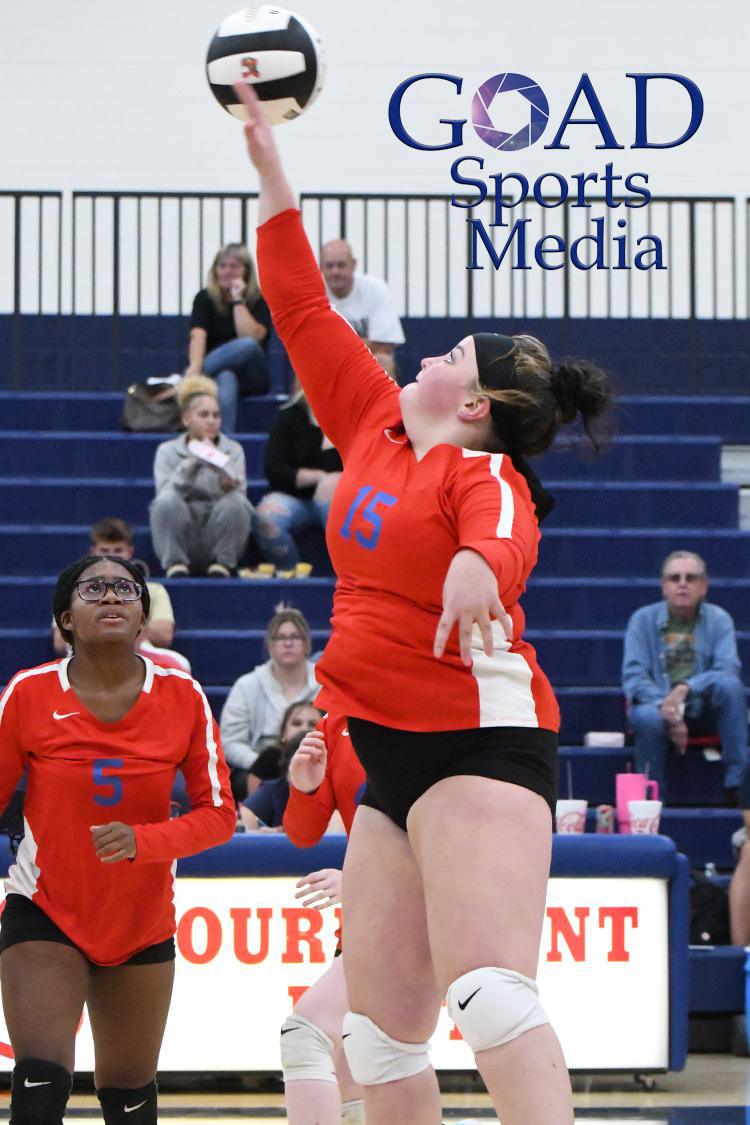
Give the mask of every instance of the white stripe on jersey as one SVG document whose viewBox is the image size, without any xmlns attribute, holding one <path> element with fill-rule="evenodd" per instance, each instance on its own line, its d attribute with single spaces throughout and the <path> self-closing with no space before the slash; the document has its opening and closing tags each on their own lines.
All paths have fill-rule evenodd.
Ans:
<svg viewBox="0 0 750 1125">
<path fill-rule="evenodd" d="M 5 707 L 11 695 L 17 684 L 29 677 L 50 673 L 59 674 L 59 667 L 58 663 L 52 663 L 43 665 L 17 673 L 8 684 L 0 699 L 0 723 L 4 713 Z"/>
<path fill-rule="evenodd" d="M 487 457 L 489 470 L 492 476 L 496 478 L 500 487 L 500 498 L 501 502 L 500 515 L 496 531 L 496 537 L 500 539 L 511 538 L 515 512 L 513 492 L 509 484 L 501 477 L 501 468 L 505 454 L 495 453 L 490 453 L 462 448 L 463 457 Z"/>
<path fill-rule="evenodd" d="M 38 888 L 38 881 L 40 870 L 36 863 L 37 852 L 38 848 L 27 820 L 24 816 L 24 835 L 18 848 L 15 862 L 9 869 L 5 885 L 6 893 L 17 893 L 31 899 Z"/>
<path fill-rule="evenodd" d="M 218 775 L 218 749 L 213 734 L 213 718 L 207 698 L 201 686 L 190 674 L 177 669 L 164 668 L 153 664 L 147 660 L 147 665 L 152 664 L 154 676 L 175 676 L 181 679 L 189 681 L 201 699 L 206 720 L 206 747 L 208 758 L 208 772 L 211 783 L 212 797 L 212 802 L 215 807 L 220 807 L 222 803 L 220 782 Z"/>
<path fill-rule="evenodd" d="M 478 625 L 474 625 L 471 638 L 472 674 L 477 684 L 480 712 L 479 727 L 502 726 L 538 727 L 539 723 L 531 686 L 532 672 L 523 654 L 510 652 L 510 644 L 500 623 L 492 619 L 493 655 L 489 658 L 484 651 L 482 637 Z"/>
</svg>

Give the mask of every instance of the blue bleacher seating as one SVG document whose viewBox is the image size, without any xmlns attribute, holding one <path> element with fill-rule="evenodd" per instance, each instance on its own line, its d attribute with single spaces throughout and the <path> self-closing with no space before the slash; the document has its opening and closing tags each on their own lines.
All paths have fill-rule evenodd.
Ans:
<svg viewBox="0 0 750 1125">
<path fill-rule="evenodd" d="M 619 431 L 607 456 L 597 463 L 571 447 L 549 452 L 535 467 L 559 502 L 543 533 L 539 560 L 524 600 L 529 636 L 556 688 L 562 711 L 563 766 L 570 759 L 576 775 L 576 792 L 594 803 L 611 803 L 615 773 L 630 756 L 627 748 L 612 757 L 579 747 L 587 729 L 623 730 L 623 703 L 619 685 L 622 631 L 629 615 L 641 605 L 659 598 L 658 570 L 663 557 L 677 546 L 697 550 L 708 560 L 712 598 L 737 617 L 743 658 L 750 663 L 750 633 L 744 631 L 746 575 L 750 569 L 750 537 L 738 529 L 738 489 L 720 483 L 720 443 L 739 439 L 750 432 L 750 398 L 629 396 L 619 401 Z M 154 448 L 166 435 L 134 435 L 121 432 L 122 389 L 96 391 L 0 391 L 4 430 L 0 434 L 0 549 L 4 603 L 0 679 L 5 679 L 18 667 L 50 658 L 48 631 L 54 574 L 85 550 L 89 523 L 106 514 L 121 514 L 136 526 L 136 552 L 158 573 L 148 534 L 147 505 L 152 495 L 151 470 Z M 176 645 L 189 656 L 218 713 L 233 680 L 263 658 L 263 625 L 282 598 L 299 605 L 311 621 L 317 647 L 324 642 L 331 610 L 332 578 L 324 565 L 320 537 L 306 541 L 305 554 L 317 563 L 314 579 L 296 583 L 194 580 L 169 583 L 179 626 Z M 262 464 L 265 435 L 282 401 L 277 393 L 240 403 L 241 439 L 246 452 L 251 500 L 263 492 Z M 720 767 L 709 769 L 698 752 L 680 766 L 672 791 L 691 801 L 720 790 Z M 120 382 L 135 377 L 133 366 L 125 365 Z"/>
</svg>

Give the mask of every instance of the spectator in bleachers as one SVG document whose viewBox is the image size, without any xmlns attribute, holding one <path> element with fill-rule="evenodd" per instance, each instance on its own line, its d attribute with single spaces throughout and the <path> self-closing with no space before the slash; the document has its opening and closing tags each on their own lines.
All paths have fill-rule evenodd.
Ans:
<svg viewBox="0 0 750 1125">
<path fill-rule="evenodd" d="M 261 499 L 253 514 L 253 533 L 263 559 L 284 571 L 293 571 L 301 560 L 295 538 L 310 526 L 317 526 L 325 530 L 331 501 L 342 470 L 341 458 L 318 424 L 302 391 L 298 390 L 280 411 L 270 432 L 265 452 L 264 470 L 272 490 Z"/>
<path fill-rule="evenodd" d="M 727 803 L 734 805 L 748 754 L 747 700 L 740 676 L 741 669 L 733 620 L 725 610 L 705 601 L 709 585 L 706 564 L 697 554 L 678 549 L 664 560 L 661 581 L 663 600 L 638 609 L 629 620 L 624 640 L 623 689 L 627 700 L 629 721 L 635 733 L 634 755 L 637 769 L 659 783 L 660 797 L 664 795 L 666 757 L 671 745 L 678 754 L 686 753 L 689 737 L 719 732 Z"/>
<path fill-rule="evenodd" d="M 247 794 L 251 795 L 263 782 L 277 779 L 281 773 L 286 744 L 297 735 L 303 735 L 307 732 L 314 729 L 322 714 L 320 710 L 311 702 L 302 701 L 293 703 L 287 708 L 281 721 L 278 738 L 275 743 L 262 749 L 248 771 L 247 784 Z"/>
<path fill-rule="evenodd" d="M 225 432 L 234 433 L 236 429 L 238 398 L 267 393 L 270 385 L 266 351 L 272 324 L 268 306 L 261 295 L 254 262 L 246 247 L 237 242 L 225 246 L 218 252 L 209 269 L 206 288 L 198 292 L 194 299 L 190 323 L 188 375 L 204 373 L 216 378 Z"/>
<path fill-rule="evenodd" d="M 327 242 L 321 250 L 320 265 L 331 303 L 352 326 L 391 377 L 396 378 L 395 348 L 404 343 L 404 335 L 391 290 L 385 281 L 356 271 L 356 262 L 349 244 L 342 239 Z"/>
<path fill-rule="evenodd" d="M 732 835 L 732 843 L 736 859 L 736 866 L 729 889 L 730 936 L 733 945 L 750 946 L 750 849 L 747 845 L 750 832 L 750 765 L 744 771 L 739 790 L 739 807 L 742 813 L 743 825 Z"/>
<path fill-rule="evenodd" d="M 232 686 L 222 711 L 220 727 L 223 747 L 230 767 L 233 791 L 240 802 L 248 795 L 248 774 L 261 749 L 276 742 L 284 713 L 291 702 L 312 701 L 318 691 L 313 665 L 309 658 L 311 650 L 311 635 L 308 623 L 301 611 L 290 607 L 280 606 L 267 624 L 265 643 L 270 659 L 242 676 Z"/>
<path fill-rule="evenodd" d="M 106 556 L 133 560 L 144 575 L 150 598 L 149 616 L 138 640 L 138 649 L 161 666 L 177 667 L 189 672 L 190 664 L 186 658 L 172 649 L 175 627 L 175 618 L 169 594 L 163 584 L 149 579 L 146 563 L 134 558 L 134 543 L 132 530 L 128 522 L 117 517 L 104 517 L 91 527 L 88 555 L 98 557 Z M 68 647 L 53 619 L 52 628 L 53 647 L 57 656 L 68 655 Z"/>
<path fill-rule="evenodd" d="M 179 385 L 178 394 L 185 433 L 158 446 L 154 464 L 156 495 L 150 507 L 151 532 L 155 551 L 167 576 L 171 578 L 186 576 L 191 572 L 207 572 L 210 577 L 228 577 L 236 568 L 248 542 L 252 509 L 246 495 L 245 455 L 241 445 L 221 432 L 221 414 L 215 381 L 204 376 L 187 376 Z"/>
</svg>

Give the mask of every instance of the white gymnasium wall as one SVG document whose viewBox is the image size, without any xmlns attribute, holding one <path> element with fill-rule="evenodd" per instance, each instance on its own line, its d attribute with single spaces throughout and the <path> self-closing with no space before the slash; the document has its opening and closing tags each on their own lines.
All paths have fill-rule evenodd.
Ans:
<svg viewBox="0 0 750 1125">
<path fill-rule="evenodd" d="M 490 0 L 464 4 L 435 0 L 295 0 L 301 13 L 317 26 L 327 46 L 329 70 L 325 92 L 306 118 L 282 128 L 283 147 L 294 182 L 301 190 L 445 190 L 453 152 L 421 154 L 396 142 L 387 122 L 387 101 L 397 83 L 410 74 L 431 70 L 459 74 L 466 79 L 463 99 L 436 89 L 434 109 L 452 116 L 458 107 L 466 114 L 471 93 L 484 78 L 505 69 L 529 74 L 542 85 L 559 114 L 583 69 L 592 76 L 616 132 L 626 138 L 632 129 L 631 82 L 623 77 L 626 71 L 673 71 L 693 77 L 704 94 L 707 113 L 698 135 L 682 148 L 651 153 L 620 153 L 617 158 L 649 171 L 658 190 L 674 194 L 745 194 L 750 186 L 750 149 L 745 138 L 748 109 L 747 57 L 750 5 L 744 0 L 545 0 L 511 4 Z M 0 187 L 236 189 L 252 183 L 239 144 L 237 125 L 214 104 L 204 84 L 203 57 L 212 32 L 238 0 L 71 0 L 37 0 L 31 5 L 5 0 L 0 8 Z M 466 150 L 486 153 L 493 171 L 515 164 L 526 172 L 555 168 L 569 172 L 600 165 L 602 154 L 593 151 L 597 131 L 578 128 L 573 153 L 545 153 L 540 142 L 522 154 L 498 156 L 473 139 L 468 125 Z M 668 131 L 683 104 L 663 91 L 660 114 Z"/>
<path fill-rule="evenodd" d="M 750 191 L 750 150 L 744 137 L 748 106 L 746 47 L 750 25 L 748 0 L 548 0 L 512 5 L 492 0 L 462 4 L 436 0 L 292 0 L 318 29 L 327 47 L 328 77 L 322 96 L 304 118 L 278 130 L 291 180 L 300 191 L 451 192 L 450 166 L 457 156 L 484 156 L 484 173 L 518 171 L 532 179 L 543 172 L 601 171 L 609 159 L 617 172 L 646 171 L 654 194 L 731 195 L 743 199 Z M 72 0 L 38 0 L 31 6 L 5 0 L 0 9 L 0 188 L 53 189 L 252 190 L 256 184 L 243 152 L 239 125 L 215 104 L 205 84 L 203 61 L 207 42 L 223 17 L 240 5 L 237 0 Z M 394 137 L 386 117 L 389 97 L 399 81 L 417 72 L 436 71 L 463 76 L 465 89 L 458 97 L 446 83 L 428 83 L 406 95 L 404 117 L 409 130 L 436 144 L 448 133 L 437 118 L 469 116 L 472 93 L 483 80 L 505 69 L 527 74 L 539 82 L 550 100 L 551 120 L 544 137 L 532 147 L 516 154 L 498 154 L 477 139 L 469 122 L 461 149 L 426 153 L 407 148 Z M 633 85 L 626 71 L 678 72 L 696 81 L 705 98 L 705 117 L 697 136 L 680 148 L 632 153 Z M 584 126 L 568 130 L 569 152 L 544 151 L 583 70 L 591 76 L 613 129 L 625 148 L 617 153 L 596 152 L 599 131 Z M 687 98 L 683 91 L 661 83 L 649 108 L 653 138 L 673 137 L 686 121 Z M 451 211 L 451 224 L 462 248 L 464 214 Z M 739 243 L 744 237 L 744 206 L 740 211 Z M 638 276 L 636 290 L 644 295 L 644 279 Z M 3 220 L 0 241 L 9 238 Z"/>
</svg>

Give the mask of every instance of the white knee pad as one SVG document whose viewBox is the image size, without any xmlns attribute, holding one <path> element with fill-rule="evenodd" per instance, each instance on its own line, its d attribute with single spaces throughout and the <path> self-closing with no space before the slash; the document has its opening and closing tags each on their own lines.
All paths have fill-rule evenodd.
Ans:
<svg viewBox="0 0 750 1125">
<path fill-rule="evenodd" d="M 528 1030 L 549 1023 L 549 1018 L 538 1000 L 538 986 L 533 980 L 511 970 L 493 967 L 484 967 L 465 973 L 450 985 L 447 995 L 447 1012 L 473 1051 L 481 1051 L 509 1042 Z"/>
<path fill-rule="evenodd" d="M 331 1055 L 333 1043 L 329 1037 L 313 1023 L 293 1012 L 283 1023 L 280 1032 L 280 1049 L 284 1081 L 311 1080 L 337 1082 L 335 1071 Z"/>
<path fill-rule="evenodd" d="M 430 1042 L 412 1043 L 401 1042 L 390 1037 L 369 1018 L 358 1013 L 348 1012 L 344 1017 L 342 1037 L 347 1060 L 353 1079 L 363 1086 L 382 1084 L 413 1076 L 430 1066 L 429 1054 Z"/>
<path fill-rule="evenodd" d="M 354 1100 L 342 1104 L 341 1125 L 366 1125 L 366 1121 L 364 1111 L 364 1104 L 362 1100 Z"/>
</svg>

